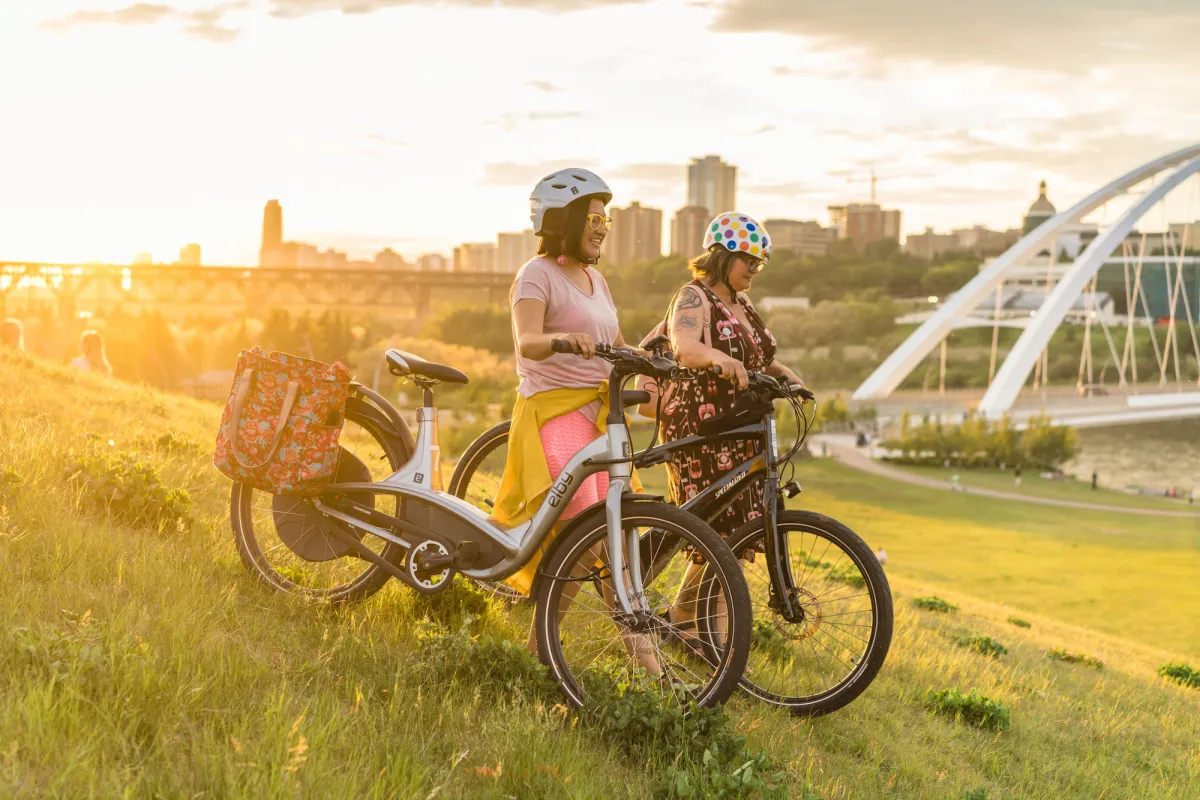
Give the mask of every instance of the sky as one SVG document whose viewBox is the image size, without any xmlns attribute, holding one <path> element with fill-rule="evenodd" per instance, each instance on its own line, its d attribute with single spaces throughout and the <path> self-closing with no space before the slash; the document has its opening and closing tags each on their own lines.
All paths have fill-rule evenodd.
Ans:
<svg viewBox="0 0 1200 800">
<path fill-rule="evenodd" d="M 685 203 L 687 160 L 713 153 L 738 166 L 738 209 L 753 216 L 827 220 L 829 203 L 867 200 L 874 169 L 882 205 L 903 209 L 905 233 L 981 224 L 1000 229 L 1017 225 L 1044 177 L 1059 208 L 1149 159 L 1200 140 L 1200 4 L 1192 0 L 971 0 L 842 0 L 833 4 L 782 0 L 170 0 L 42 0 L 0 3 L 0 260 L 129 262 L 140 250 L 169 263 L 186 242 L 200 242 L 206 264 L 255 263 L 265 201 L 277 197 L 284 208 L 285 237 L 368 257 L 386 245 L 411 258 L 528 227 L 528 193 L 538 178 L 565 165 L 591 168 L 610 181 L 619 207 L 636 200 L 670 214 Z M 1176 217 L 1200 218 L 1200 200 L 1172 197 Z"/>
</svg>

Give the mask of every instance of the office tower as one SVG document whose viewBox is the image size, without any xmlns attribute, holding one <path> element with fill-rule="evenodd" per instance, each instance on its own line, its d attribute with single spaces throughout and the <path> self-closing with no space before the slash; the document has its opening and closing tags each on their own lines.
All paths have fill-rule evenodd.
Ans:
<svg viewBox="0 0 1200 800">
<path fill-rule="evenodd" d="M 720 213 L 736 210 L 736 166 L 725 164 L 717 155 L 711 155 L 698 159 L 693 159 L 688 167 L 688 205 L 706 208 L 710 217 Z"/>
</svg>

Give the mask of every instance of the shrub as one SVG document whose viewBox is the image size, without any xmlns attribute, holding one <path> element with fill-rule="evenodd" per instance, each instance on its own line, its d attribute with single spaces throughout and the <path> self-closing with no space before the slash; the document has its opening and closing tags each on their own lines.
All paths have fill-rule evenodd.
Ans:
<svg viewBox="0 0 1200 800">
<path fill-rule="evenodd" d="M 772 661 L 779 663 L 788 661 L 792 654 L 787 638 L 768 620 L 759 618 L 754 620 L 752 631 L 752 637 L 751 646 Z"/>
<path fill-rule="evenodd" d="M 956 722 L 960 721 L 978 728 L 1004 730 L 1010 726 L 1011 712 L 999 703 L 973 690 L 965 696 L 957 687 L 939 691 L 929 690 L 925 704 L 933 711 L 955 717 Z"/>
<path fill-rule="evenodd" d="M 522 644 L 487 634 L 477 637 L 470 634 L 471 617 L 467 616 L 460 627 L 453 632 L 425 617 L 416 623 L 417 647 L 422 666 L 434 681 L 441 683 L 448 682 L 461 674 L 469 677 L 470 682 L 484 694 L 498 696 L 518 692 L 534 697 L 549 697 L 555 687 L 544 666 Z"/>
<path fill-rule="evenodd" d="M 1183 662 L 1161 665 L 1157 672 L 1161 676 L 1190 688 L 1200 688 L 1200 671 Z"/>
<path fill-rule="evenodd" d="M 840 582 L 855 588 L 864 588 L 866 585 L 866 581 L 857 567 L 852 564 L 845 564 L 829 570 L 828 576 L 828 580 Z"/>
<path fill-rule="evenodd" d="M 157 467 L 134 452 L 114 450 L 111 446 L 93 443 L 90 448 L 71 457 L 65 471 L 66 478 L 83 488 L 82 499 L 85 505 L 101 510 L 118 520 L 137 527 L 160 530 L 167 526 L 182 528 L 191 524 L 191 497 L 183 488 L 168 489 L 163 483 Z"/>
<path fill-rule="evenodd" d="M 1031 623 L 1023 619 L 1015 617 L 1009 617 L 1007 621 L 1011 624 L 1017 627 L 1024 628 L 1031 628 Z"/>
<path fill-rule="evenodd" d="M 1104 665 L 1103 661 L 1097 658 L 1082 653 L 1070 651 L 1064 648 L 1052 648 L 1046 652 L 1046 657 L 1055 660 L 1070 663 L 1080 663 L 1098 669 L 1102 669 Z"/>
<path fill-rule="evenodd" d="M 918 608 L 941 613 L 956 613 L 959 607 L 936 596 L 917 597 L 911 602 Z"/>
<path fill-rule="evenodd" d="M 24 481 L 20 473 L 11 468 L 4 468 L 0 473 L 0 496 L 7 496 L 21 487 Z"/>
<path fill-rule="evenodd" d="M 491 608 L 488 595 L 462 576 L 454 576 L 452 585 L 442 591 L 432 594 L 417 594 L 414 599 L 418 609 L 418 614 L 423 613 L 432 620 L 447 629 L 453 630 L 461 627 L 465 621 L 479 619 L 486 616 Z"/>
<path fill-rule="evenodd" d="M 975 651 L 986 656 L 997 656 L 1009 653 L 1007 648 L 998 641 L 990 636 L 976 633 L 970 636 L 961 637 L 956 640 L 957 644 L 961 646 Z"/>
<path fill-rule="evenodd" d="M 580 719 L 631 756 L 657 755 L 670 759 L 672 765 L 654 793 L 658 797 L 743 798 L 763 793 L 782 797 L 784 773 L 774 770 L 765 752 L 751 753 L 746 747 L 744 738 L 733 732 L 728 717 L 722 708 L 701 709 L 687 703 L 684 697 L 677 695 L 675 702 L 665 702 L 656 679 L 641 670 L 634 671 L 609 663 L 581 676 L 590 703 L 579 711 Z"/>
</svg>

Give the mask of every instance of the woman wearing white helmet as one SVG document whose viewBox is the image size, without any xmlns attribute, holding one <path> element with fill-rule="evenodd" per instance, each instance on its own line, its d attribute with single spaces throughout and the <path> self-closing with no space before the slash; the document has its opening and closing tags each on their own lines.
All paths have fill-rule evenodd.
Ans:
<svg viewBox="0 0 1200 800">
<path fill-rule="evenodd" d="M 679 290 L 668 313 L 666 326 L 676 358 L 682 365 L 693 368 L 717 368 L 694 381 L 678 383 L 663 400 L 662 440 L 674 441 L 697 433 L 701 421 L 728 411 L 748 382 L 748 371 L 762 371 L 801 385 L 798 375 L 775 359 L 777 343 L 745 294 L 771 257 L 772 245 L 767 230 L 750 216 L 728 211 L 715 217 L 706 230 L 703 245 L 705 252 L 690 263 L 693 280 Z M 728 441 L 676 451 L 668 467 L 671 500 L 677 504 L 685 502 L 761 451 L 761 444 L 750 441 Z M 725 537 L 762 513 L 764 490 L 760 482 L 742 492 L 721 516 L 710 522 L 715 530 Z M 693 564 L 673 608 L 674 623 L 684 631 L 694 626 L 695 592 L 702 569 Z"/>
<path fill-rule="evenodd" d="M 612 366 L 595 356 L 597 342 L 624 346 L 614 302 L 604 277 L 595 268 L 611 223 L 604 209 L 613 196 L 605 181 L 585 169 L 566 169 L 545 177 L 535 186 L 531 198 L 531 218 L 540 242 L 539 253 L 518 271 L 510 292 L 517 371 L 520 380 L 509 436 L 508 458 L 492 516 L 509 528 L 532 518 L 555 478 L 576 453 L 603 433 L 608 399 L 606 385 Z M 586 478 L 560 517 L 561 525 L 587 507 L 605 498 L 609 478 L 603 471 Z M 657 664 L 647 642 L 627 642 L 642 665 L 657 673 Z M 527 594 L 541 554 L 508 582 Z M 553 354 L 549 343 L 555 338 L 571 341 L 577 354 Z M 527 647 L 536 652 L 536 641 L 532 629 Z"/>
</svg>

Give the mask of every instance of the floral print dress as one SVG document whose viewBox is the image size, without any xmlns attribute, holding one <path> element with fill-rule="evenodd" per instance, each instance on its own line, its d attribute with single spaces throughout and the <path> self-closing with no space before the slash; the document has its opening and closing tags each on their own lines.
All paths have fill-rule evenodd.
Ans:
<svg viewBox="0 0 1200 800">
<path fill-rule="evenodd" d="M 749 440 L 727 440 L 705 444 L 675 452 L 667 466 L 670 481 L 670 498 L 676 505 L 690 500 L 739 465 L 762 452 L 762 442 Z M 742 362 L 748 371 L 763 371 L 775 358 L 777 343 L 751 305 L 742 297 L 738 298 L 751 325 L 744 325 L 727 306 L 705 284 L 694 280 L 691 284 L 704 293 L 710 305 L 708 340 L 712 347 Z M 701 421 L 728 412 L 735 403 L 737 392 L 732 381 L 707 373 L 696 380 L 678 383 L 663 407 L 662 437 L 664 441 L 672 441 L 696 434 Z M 764 488 L 761 481 L 754 481 L 739 493 L 731 505 L 710 524 L 722 537 L 727 537 L 745 523 L 761 516 L 764 503 Z"/>
</svg>

